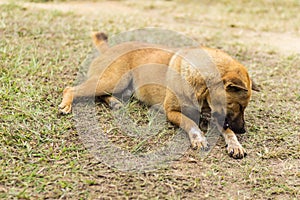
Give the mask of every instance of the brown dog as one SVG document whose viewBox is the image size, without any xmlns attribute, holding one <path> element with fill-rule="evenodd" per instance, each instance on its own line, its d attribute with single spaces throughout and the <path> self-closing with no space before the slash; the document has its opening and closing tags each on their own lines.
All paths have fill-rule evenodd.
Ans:
<svg viewBox="0 0 300 200">
<path fill-rule="evenodd" d="M 251 88 L 256 91 L 257 89 L 249 77 L 247 70 L 244 66 L 220 50 L 203 47 L 197 47 L 182 49 L 172 49 L 156 45 L 134 42 L 122 43 L 109 49 L 106 42 L 107 36 L 102 33 L 95 33 L 93 36 L 93 41 L 102 54 L 93 61 L 89 69 L 86 81 L 80 85 L 73 87 L 68 87 L 64 89 L 62 103 L 59 105 L 61 112 L 66 114 L 71 112 L 72 103 L 74 98 L 86 96 L 102 96 L 107 103 L 113 107 L 117 107 L 121 104 L 117 99 L 108 95 L 114 93 L 123 93 L 131 83 L 134 88 L 136 98 L 149 105 L 161 105 L 169 121 L 180 127 L 188 133 L 191 143 L 192 148 L 200 148 L 207 149 L 208 145 L 207 141 L 199 127 L 196 120 L 187 111 L 190 107 L 199 111 L 207 110 L 211 112 L 218 128 L 225 138 L 228 153 L 235 158 L 243 158 L 246 154 L 246 152 L 237 139 L 235 133 L 245 133 L 244 111 L 249 102 L 251 94 Z"/>
</svg>

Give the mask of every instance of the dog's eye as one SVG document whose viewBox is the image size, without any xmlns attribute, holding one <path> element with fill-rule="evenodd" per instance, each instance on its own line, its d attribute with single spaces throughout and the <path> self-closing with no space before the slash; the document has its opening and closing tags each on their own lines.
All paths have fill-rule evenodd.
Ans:
<svg viewBox="0 0 300 200">
<path fill-rule="evenodd" d="M 228 108 L 232 109 L 236 109 L 236 106 L 238 106 L 234 103 L 229 103 L 228 106 Z"/>
<path fill-rule="evenodd" d="M 229 107 L 233 107 L 233 103 L 229 103 L 228 106 Z"/>
</svg>

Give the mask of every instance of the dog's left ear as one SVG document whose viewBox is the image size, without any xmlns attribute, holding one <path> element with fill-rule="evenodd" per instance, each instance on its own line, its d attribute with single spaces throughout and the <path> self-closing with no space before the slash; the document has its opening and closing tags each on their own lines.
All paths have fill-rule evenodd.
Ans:
<svg viewBox="0 0 300 200">
<path fill-rule="evenodd" d="M 225 80 L 224 82 L 224 85 L 227 92 L 248 92 L 248 90 L 244 83 L 239 79 L 235 78 L 229 80 Z"/>
<path fill-rule="evenodd" d="M 260 86 L 258 85 L 251 79 L 252 85 L 252 90 L 255 91 L 260 92 Z"/>
</svg>

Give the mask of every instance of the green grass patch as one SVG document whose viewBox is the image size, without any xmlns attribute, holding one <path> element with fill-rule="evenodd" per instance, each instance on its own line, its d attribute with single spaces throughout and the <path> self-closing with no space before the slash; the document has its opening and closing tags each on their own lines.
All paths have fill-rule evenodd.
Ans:
<svg viewBox="0 0 300 200">
<path fill-rule="evenodd" d="M 299 199 L 299 141 L 300 123 L 299 69 L 300 61 L 299 54 L 284 56 L 271 48 L 260 45 L 255 46 L 231 31 L 236 28 L 247 30 L 281 32 L 290 31 L 299 32 L 299 3 L 295 1 L 273 1 L 237 2 L 225 1 L 203 1 L 200 9 L 198 1 L 155 1 L 150 3 L 143 1 L 108 1 L 118 8 L 118 12 L 103 9 L 99 15 L 69 12 L 57 9 L 41 9 L 14 3 L 0 4 L 0 33 L 1 37 L 0 50 L 0 199 L 95 199 L 99 198 L 170 199 L 243 199 L 251 198 L 260 199 Z M 209 156 L 203 161 L 198 160 L 193 151 L 188 151 L 182 158 L 165 169 L 142 173 L 126 173 L 112 169 L 95 159 L 82 143 L 77 133 L 72 115 L 64 116 L 58 115 L 57 107 L 60 103 L 63 87 L 73 84 L 81 64 L 93 47 L 90 37 L 91 30 L 101 30 L 111 35 L 124 31 L 147 26 L 158 26 L 182 32 L 195 37 L 206 45 L 219 46 L 249 67 L 250 75 L 262 86 L 262 91 L 254 94 L 246 113 L 248 133 L 238 137 L 248 151 L 248 156 L 242 160 L 233 160 L 226 154 L 224 141 L 220 140 Z M 125 136 L 114 123 L 110 112 L 106 105 L 98 101 L 97 108 L 100 126 L 107 131 L 109 137 L 115 144 L 137 154 L 154 150 L 163 145 L 171 138 L 177 128 L 167 123 L 165 129 L 152 136 L 146 141 Z M 128 106 L 132 118 L 137 126 L 150 126 L 155 121 L 148 114 L 147 108 L 133 100 Z M 100 1 L 100 5 L 108 3 Z"/>
</svg>

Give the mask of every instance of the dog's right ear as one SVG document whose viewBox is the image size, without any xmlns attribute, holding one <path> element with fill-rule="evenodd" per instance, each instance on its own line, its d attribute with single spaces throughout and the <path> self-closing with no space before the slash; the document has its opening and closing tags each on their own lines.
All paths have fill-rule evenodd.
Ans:
<svg viewBox="0 0 300 200">
<path fill-rule="evenodd" d="M 247 94 L 248 90 L 246 86 L 241 79 L 237 78 L 236 77 L 231 75 L 230 73 L 229 75 L 223 78 L 223 80 L 224 86 L 226 91 L 231 92 L 246 92 Z"/>
<path fill-rule="evenodd" d="M 107 42 L 108 37 L 107 36 L 105 33 L 101 32 L 93 32 L 92 35 L 93 42 L 97 49 L 102 53 L 108 49 L 109 48 Z"/>
</svg>

